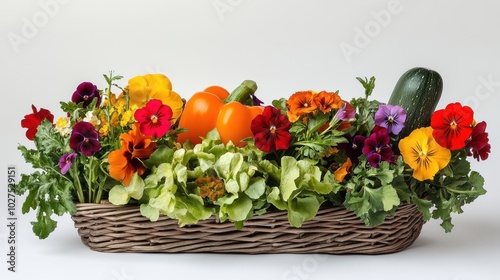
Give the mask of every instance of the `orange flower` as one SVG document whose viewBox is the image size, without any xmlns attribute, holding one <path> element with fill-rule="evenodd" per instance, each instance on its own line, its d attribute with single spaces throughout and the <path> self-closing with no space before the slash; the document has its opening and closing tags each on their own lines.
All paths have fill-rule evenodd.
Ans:
<svg viewBox="0 0 500 280">
<path fill-rule="evenodd" d="M 343 102 L 339 95 L 335 93 L 331 92 L 321 91 L 321 92 L 315 95 L 314 96 L 313 102 L 317 108 L 319 108 L 324 114 L 328 113 L 332 110 L 341 108 Z"/>
<path fill-rule="evenodd" d="M 225 191 L 225 187 L 223 181 L 213 176 L 208 176 L 210 177 L 201 177 L 195 180 L 195 185 L 200 189 L 199 193 L 202 198 L 207 198 L 211 200 L 211 201 L 215 201 L 223 195 L 224 195 Z"/>
<path fill-rule="evenodd" d="M 352 166 L 352 162 L 351 162 L 350 158 L 347 158 L 347 161 L 339 168 L 334 172 L 334 175 L 335 181 L 339 183 L 343 181 L 345 177 L 349 172 L 349 170 Z"/>
<path fill-rule="evenodd" d="M 143 165 L 142 160 L 149 158 L 156 148 L 156 144 L 152 140 L 153 138 L 145 135 L 140 132 L 139 123 L 133 125 L 132 130 L 126 133 L 121 134 L 120 138 L 121 140 L 121 149 L 111 152 L 108 157 L 110 167 L 109 172 L 111 177 L 119 181 L 122 181 L 126 187 L 129 183 L 133 175 L 136 171 L 140 176 L 146 171 L 146 167 Z"/>
<path fill-rule="evenodd" d="M 287 106 L 288 110 L 287 114 L 290 122 L 294 122 L 298 120 L 301 116 L 312 112 L 316 110 L 317 106 L 314 101 L 314 95 L 312 91 L 299 91 L 290 96 L 287 102 Z"/>
</svg>

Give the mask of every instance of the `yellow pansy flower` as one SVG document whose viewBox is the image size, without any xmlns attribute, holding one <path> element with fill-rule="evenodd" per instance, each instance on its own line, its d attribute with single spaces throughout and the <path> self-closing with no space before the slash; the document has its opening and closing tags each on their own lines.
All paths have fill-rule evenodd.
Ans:
<svg viewBox="0 0 500 280">
<path fill-rule="evenodd" d="M 183 106 L 183 102 L 181 96 L 172 90 L 172 86 L 170 81 L 164 74 L 147 74 L 143 76 L 137 76 L 129 80 L 127 86 L 130 99 L 130 107 L 135 105 L 140 108 L 141 108 L 149 101 L 153 99 L 161 100 L 164 105 L 168 105 L 171 108 L 173 113 L 171 123 L 175 123 L 176 119 L 180 116 Z"/>
<path fill-rule="evenodd" d="M 407 164 L 414 170 L 413 177 L 418 180 L 422 181 L 434 178 L 435 174 L 448 165 L 451 158 L 451 154 L 450 150 L 443 147 L 438 144 L 433 137 L 432 134 L 433 129 L 430 127 L 415 129 L 411 134 L 403 139 L 399 143 L 399 148 L 404 161 Z"/>
</svg>

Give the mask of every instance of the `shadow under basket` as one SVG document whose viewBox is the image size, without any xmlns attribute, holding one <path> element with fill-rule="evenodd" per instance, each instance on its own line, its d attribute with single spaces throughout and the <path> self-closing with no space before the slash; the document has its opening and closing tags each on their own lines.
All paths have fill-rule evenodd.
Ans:
<svg viewBox="0 0 500 280">
<path fill-rule="evenodd" d="M 402 204 L 393 216 L 387 217 L 382 225 L 375 227 L 365 226 L 353 212 L 341 207 L 322 207 L 314 219 L 303 223 L 302 228 L 295 228 L 289 225 L 286 211 L 273 211 L 257 216 L 246 222 L 243 230 L 236 230 L 232 222 L 217 223 L 214 216 L 197 224 L 179 227 L 177 220 L 161 215 L 157 222 L 151 222 L 141 214 L 138 206 L 118 206 L 107 203 L 95 204 L 81 203 L 76 205 L 78 210 L 72 218 L 83 243 L 93 250 L 103 252 L 133 252 L 142 253 L 151 252 L 174 253 L 243 253 L 247 254 L 286 253 L 300 254 L 311 253 L 336 254 L 382 254 L 398 252 L 408 248 L 418 237 L 424 222 L 421 214 L 414 204 Z"/>
</svg>

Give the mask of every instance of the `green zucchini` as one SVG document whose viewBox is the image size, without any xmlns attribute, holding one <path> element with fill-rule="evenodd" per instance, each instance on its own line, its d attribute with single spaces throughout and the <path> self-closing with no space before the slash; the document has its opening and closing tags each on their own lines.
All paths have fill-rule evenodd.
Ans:
<svg viewBox="0 0 500 280">
<path fill-rule="evenodd" d="M 396 85 L 388 102 L 391 105 L 398 105 L 405 109 L 407 114 L 406 118 L 405 125 L 399 136 L 402 138 L 410 134 L 415 129 L 430 126 L 431 117 L 436 108 L 442 93 L 443 85 L 442 78 L 438 72 L 428 69 L 420 67 L 416 67 L 409 70 L 400 77 Z"/>
</svg>

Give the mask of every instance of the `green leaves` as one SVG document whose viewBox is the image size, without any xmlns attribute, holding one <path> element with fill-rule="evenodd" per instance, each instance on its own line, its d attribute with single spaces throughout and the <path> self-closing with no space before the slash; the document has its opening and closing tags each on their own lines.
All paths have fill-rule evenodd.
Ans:
<svg viewBox="0 0 500 280">
<path fill-rule="evenodd" d="M 37 209 L 36 217 L 36 221 L 31 223 L 33 227 L 33 232 L 41 239 L 46 239 L 56 227 L 58 223 L 50 217 L 54 214 L 60 216 L 66 213 L 72 214 L 76 213 L 76 208 L 73 202 L 71 193 L 72 185 L 70 181 L 56 176 L 52 173 L 47 173 L 35 172 L 29 176 L 23 174 L 19 183 L 14 190 L 16 194 L 21 195 L 28 191 L 28 194 L 22 207 L 22 214 L 28 213 L 31 209 Z"/>
<path fill-rule="evenodd" d="M 110 190 L 109 195 L 109 200 L 112 204 L 119 205 L 124 205 L 128 203 L 131 197 L 138 200 L 142 197 L 144 190 L 145 185 L 143 179 L 135 172 L 130 181 L 129 186 L 117 185 Z"/>
</svg>

